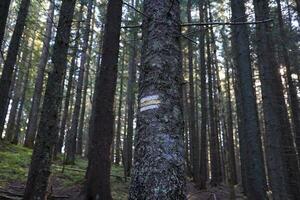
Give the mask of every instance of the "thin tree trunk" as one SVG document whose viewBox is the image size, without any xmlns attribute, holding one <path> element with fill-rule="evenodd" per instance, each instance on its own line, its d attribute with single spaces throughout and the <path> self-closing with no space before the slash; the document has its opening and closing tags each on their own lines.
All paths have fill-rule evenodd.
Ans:
<svg viewBox="0 0 300 200">
<path fill-rule="evenodd" d="M 286 71 L 288 87 L 288 92 L 290 99 L 290 104 L 292 117 L 293 127 L 295 135 L 296 140 L 295 140 L 298 151 L 298 157 L 300 161 L 300 111 L 297 92 L 297 89 L 294 82 L 292 78 L 292 74 L 291 70 L 292 64 L 291 66 L 289 51 L 286 44 L 289 40 L 289 39 L 286 32 L 284 28 L 284 24 L 282 14 L 281 4 L 280 1 L 276 0 L 278 9 L 277 13 L 278 13 L 279 28 L 280 34 L 280 44 L 283 56 L 284 63 L 286 67 Z"/>
<path fill-rule="evenodd" d="M 95 7 L 93 10 L 93 17 L 91 31 L 90 41 L 87 58 L 86 72 L 85 73 L 84 81 L 83 98 L 81 111 L 79 123 L 78 132 L 78 138 L 77 142 L 76 151 L 77 154 L 82 156 L 83 150 L 83 133 L 85 117 L 86 105 L 87 92 L 89 81 L 89 74 L 91 62 L 91 57 L 93 45 L 94 32 L 95 16 Z"/>
<path fill-rule="evenodd" d="M 89 41 L 89 38 L 91 22 L 93 6 L 93 0 L 89 0 L 88 3 L 88 9 L 87 18 L 85 21 L 85 25 L 83 39 L 82 53 L 81 55 L 80 68 L 77 86 L 76 91 L 76 95 L 74 108 L 72 116 L 72 122 L 70 131 L 68 131 L 69 135 L 67 135 L 66 146 L 66 158 L 65 162 L 69 164 L 74 164 L 75 162 L 76 148 L 76 140 L 77 136 L 80 111 L 82 95 L 83 84 L 84 82 L 85 67 L 87 58 L 87 53 Z"/>
<path fill-rule="evenodd" d="M 6 26 L 6 23 L 8 15 L 10 5 L 11 1 L 12 0 L 1 0 L 0 5 L 0 49 L 3 49 L 1 48 L 2 44 L 4 35 Z M 0 57 L 2 56 L 1 54 Z"/>
<path fill-rule="evenodd" d="M 18 65 L 20 65 L 19 68 L 18 72 L 14 72 L 18 74 L 15 86 L 12 86 L 13 94 L 12 101 L 10 109 L 9 118 L 7 123 L 7 127 L 5 133 L 5 138 L 6 140 L 11 142 L 13 139 L 15 131 L 15 125 L 18 108 L 20 101 L 20 100 L 22 93 L 22 84 L 24 81 L 24 72 L 23 70 L 26 66 L 28 56 L 29 52 L 29 47 L 26 45 L 28 44 L 24 42 L 22 46 L 25 46 L 22 48 L 23 50 L 21 61 L 19 61 Z"/>
<path fill-rule="evenodd" d="M 25 102 L 26 95 L 26 91 L 28 87 L 29 77 L 30 70 L 32 63 L 34 50 L 35 38 L 35 33 L 37 32 L 34 32 L 34 36 L 31 47 L 30 48 L 30 57 L 28 61 L 25 65 L 26 67 L 26 72 L 24 76 L 24 82 L 22 86 L 22 96 L 20 100 L 20 103 L 17 117 L 16 119 L 14 136 L 12 142 L 12 143 L 17 145 L 19 141 L 20 134 L 21 128 L 21 122 L 23 113 L 23 109 Z"/>
<path fill-rule="evenodd" d="M 0 82 L 0 89 L 1 93 L 0 98 L 0 134 L 1 136 L 4 128 L 5 120 L 8 108 L 9 94 L 13 76 L 14 67 L 16 63 L 16 59 L 18 54 L 20 43 L 24 29 L 29 8 L 30 2 L 30 0 L 22 0 L 20 4 L 20 8 L 18 14 L 16 23 L 15 27 L 9 46 L 6 59 L 4 65 Z"/>
<path fill-rule="evenodd" d="M 134 29 L 131 36 L 133 43 L 131 48 L 129 66 L 128 72 L 129 78 L 128 76 L 127 93 L 127 97 L 128 115 L 128 119 L 126 143 L 126 155 L 125 159 L 126 165 L 125 163 L 126 169 L 126 176 L 130 176 L 132 164 L 132 160 L 133 138 L 133 134 L 134 130 L 133 126 L 134 114 L 134 108 L 136 100 L 135 99 L 136 74 L 137 70 L 136 71 L 137 60 L 136 62 L 137 56 L 137 31 L 138 30 Z M 138 1 L 137 1 L 135 6 L 139 5 L 138 4 Z M 134 1 L 132 1 L 132 5 L 134 6 Z"/>
<path fill-rule="evenodd" d="M 114 97 L 116 88 L 118 60 L 120 37 L 121 20 L 122 10 L 122 1 L 108 1 L 106 18 L 107 22 L 105 28 L 101 66 L 100 73 L 96 78 L 95 91 L 93 101 L 90 133 L 88 159 L 89 160 L 86 175 L 86 184 L 85 199 L 100 199 L 111 200 L 110 178 L 111 158 L 111 145 L 113 140 L 114 118 L 113 114 L 114 102 Z"/>
<path fill-rule="evenodd" d="M 213 73 L 212 64 L 211 59 L 212 61 L 210 46 L 210 40 L 208 35 L 206 39 L 207 51 L 207 60 L 208 82 L 208 90 L 209 106 L 209 110 L 210 138 L 210 155 L 211 161 L 210 159 L 211 171 L 211 186 L 215 186 L 220 184 L 222 180 L 222 176 L 221 172 L 220 161 L 219 146 L 218 135 L 215 118 L 216 118 L 214 105 L 213 88 Z"/>
<path fill-rule="evenodd" d="M 26 147 L 33 148 L 36 132 L 38 124 L 38 116 L 40 112 L 40 102 L 42 98 L 43 85 L 45 74 L 45 70 L 47 63 L 49 55 L 50 43 L 51 40 L 53 23 L 52 22 L 54 15 L 54 6 L 55 2 L 54 1 L 50 1 L 50 3 L 48 11 L 48 18 L 47 18 L 45 34 L 43 41 L 43 47 L 42 52 L 39 63 L 38 68 L 37 76 L 35 82 L 35 87 L 29 115 L 29 121 L 27 127 L 24 145 Z"/>
<path fill-rule="evenodd" d="M 266 178 L 264 166 L 261 137 L 256 101 L 255 90 L 253 86 L 253 81 L 250 56 L 249 41 L 247 26 L 232 26 L 233 38 L 232 37 L 233 43 L 232 42 L 234 57 L 236 63 L 238 90 L 240 94 L 240 107 L 239 116 L 242 122 L 239 124 L 243 126 L 240 133 L 241 156 L 241 160 L 244 164 L 246 174 L 244 174 L 246 179 L 245 183 L 246 185 L 246 193 L 248 198 L 260 200 L 266 199 Z M 244 2 L 240 0 L 231 0 L 232 15 L 232 19 L 239 19 L 239 21 L 246 21 L 245 9 Z"/>
<path fill-rule="evenodd" d="M 201 90 L 201 137 L 200 158 L 200 180 L 199 185 L 200 189 L 205 189 L 206 187 L 207 178 L 208 172 L 208 160 L 207 155 L 208 157 L 207 144 L 207 98 L 206 79 L 206 75 L 205 54 L 205 31 L 203 27 L 201 27 L 200 34 L 199 44 L 200 58 L 201 84 L 200 82 Z M 200 22 L 204 22 L 204 0 L 200 1 L 199 6 Z"/>
<path fill-rule="evenodd" d="M 72 105 L 71 100 L 71 92 L 73 84 L 73 77 L 77 67 L 76 59 L 77 59 L 78 48 L 80 40 L 79 38 L 80 36 L 80 27 L 83 16 L 83 4 L 81 4 L 78 14 L 77 22 L 76 26 L 75 43 L 72 49 L 73 49 L 71 62 L 68 76 L 68 80 L 67 89 L 64 102 L 64 110 L 60 126 L 60 131 L 59 138 L 55 146 L 54 155 L 55 158 L 57 154 L 61 153 L 65 137 L 66 131 L 66 126 L 68 118 L 70 114 L 70 105 Z"/>
<path fill-rule="evenodd" d="M 296 152 L 294 147 L 292 134 L 288 116 L 287 108 L 285 102 L 281 77 L 279 71 L 279 65 L 275 59 L 273 38 L 272 37 L 270 24 L 260 24 L 256 26 L 256 42 L 258 54 L 258 59 L 260 78 L 262 85 L 263 108 L 266 133 L 266 149 L 268 173 L 271 187 L 274 199 L 284 199 L 293 198 L 297 199 L 299 196 L 299 188 L 296 183 L 299 183 L 299 165 L 298 167 Z M 267 19 L 269 15 L 268 1 L 264 1 L 254 0 L 255 20 Z M 289 197 L 285 197 L 288 193 Z"/>
<path fill-rule="evenodd" d="M 139 102 L 137 122 L 137 130 L 134 160 L 134 166 L 132 174 L 129 196 L 129 200 L 152 199 L 186 199 L 185 188 L 185 169 L 183 136 L 184 126 L 182 108 L 182 85 L 183 81 L 180 39 L 180 27 L 178 23 L 180 20 L 180 6 L 178 1 L 144 0 L 144 13 L 150 18 L 144 18 L 143 25 L 143 31 L 142 62 L 140 70 L 139 91 Z"/>
<path fill-rule="evenodd" d="M 117 117 L 118 115 L 117 123 L 116 140 L 116 159 L 115 163 L 118 165 L 120 164 L 121 156 L 121 129 L 122 121 L 121 123 L 122 113 L 123 98 L 124 74 L 125 56 L 125 48 L 123 54 L 122 58 L 121 71 L 120 78 L 120 82 L 119 99 L 118 108 L 118 112 Z"/>
<path fill-rule="evenodd" d="M 47 83 L 41 117 L 38 130 L 30 167 L 26 186 L 24 196 L 23 198 L 27 200 L 43 199 L 47 199 L 48 180 L 51 172 L 50 170 L 52 157 L 53 157 L 53 148 L 57 140 L 59 119 L 59 111 L 60 111 L 63 93 L 63 81 L 67 63 L 67 57 L 72 20 L 73 17 L 76 0 L 63 0 L 60 9 L 60 17 L 57 30 L 57 33 L 54 46 L 52 59 L 53 63 L 53 69 L 49 76 Z"/>
<path fill-rule="evenodd" d="M 198 183 L 200 180 L 200 174 L 199 176 L 200 171 L 199 148 L 199 139 L 198 134 L 196 131 L 195 110 L 195 105 L 194 84 L 193 55 L 193 47 L 191 41 L 188 41 L 188 58 L 189 78 L 189 103 L 190 101 L 189 108 L 189 132 L 191 135 L 192 141 L 190 141 L 192 146 L 191 151 L 192 149 L 192 163 L 193 177 L 195 182 Z M 191 0 L 188 0 L 187 5 L 187 16 L 189 24 L 192 20 L 191 15 L 191 9 L 192 5 Z M 191 32 L 190 27 L 188 27 L 188 32 Z"/>
</svg>

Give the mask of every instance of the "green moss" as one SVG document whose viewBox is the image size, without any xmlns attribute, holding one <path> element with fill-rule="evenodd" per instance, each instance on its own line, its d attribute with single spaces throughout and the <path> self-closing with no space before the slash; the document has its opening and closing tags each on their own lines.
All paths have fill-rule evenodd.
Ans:
<svg viewBox="0 0 300 200">
<path fill-rule="evenodd" d="M 4 142 L 0 142 L 0 186 L 4 186 L 9 182 L 13 181 L 17 181 L 24 182 L 26 179 L 30 162 L 32 151 L 30 149 L 15 145 L 9 144 Z"/>
<path fill-rule="evenodd" d="M 1 141 L 0 142 L 0 187 L 4 187 L 7 183 L 16 181 L 21 182 L 25 182 L 26 180 L 32 152 L 32 150 L 21 146 L 14 145 Z M 83 184 L 86 169 L 87 165 L 87 160 L 82 158 L 78 157 L 76 159 L 75 165 L 66 165 L 63 173 L 62 174 L 63 160 L 63 156 L 59 156 L 52 166 L 53 175 L 61 180 L 64 187 L 69 187 L 81 184 Z M 114 200 L 124 200 L 128 198 L 128 187 L 129 181 L 125 182 L 121 177 L 123 177 L 123 168 L 119 166 L 112 166 L 111 174 L 113 175 L 111 178 L 112 195 Z"/>
</svg>

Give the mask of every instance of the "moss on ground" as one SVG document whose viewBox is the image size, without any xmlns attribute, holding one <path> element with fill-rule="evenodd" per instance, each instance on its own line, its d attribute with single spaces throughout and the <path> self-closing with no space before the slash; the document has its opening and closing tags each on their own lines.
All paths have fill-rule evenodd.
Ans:
<svg viewBox="0 0 300 200">
<path fill-rule="evenodd" d="M 25 182 L 26 180 L 31 157 L 32 150 L 21 146 L 15 145 L 0 141 L 0 187 L 5 187 L 8 183 L 15 182 Z M 87 166 L 87 160 L 82 158 L 77 157 L 76 160 L 75 165 L 66 165 L 63 173 L 62 171 L 63 165 L 62 166 L 63 157 L 61 156 L 52 164 L 52 171 L 54 176 L 61 180 L 64 187 L 71 187 L 77 185 L 81 185 L 84 180 L 85 171 Z M 128 195 L 127 194 L 129 181 L 125 182 L 123 178 L 123 168 L 118 166 L 112 166 L 111 176 L 111 183 L 113 199 L 118 200 L 123 200 L 127 199 Z"/>
</svg>

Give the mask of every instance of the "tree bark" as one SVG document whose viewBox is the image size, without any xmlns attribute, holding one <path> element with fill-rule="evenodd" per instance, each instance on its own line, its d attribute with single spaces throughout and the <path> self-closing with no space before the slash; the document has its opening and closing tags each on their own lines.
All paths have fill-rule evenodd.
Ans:
<svg viewBox="0 0 300 200">
<path fill-rule="evenodd" d="M 121 72 L 120 77 L 120 82 L 119 99 L 118 108 L 118 112 L 117 116 L 118 116 L 117 122 L 116 139 L 116 159 L 115 163 L 118 165 L 120 164 L 121 158 L 121 129 L 122 121 L 121 123 L 122 113 L 123 98 L 124 74 L 125 57 L 125 53 L 126 51 L 124 50 L 122 58 Z"/>
<path fill-rule="evenodd" d="M 57 154 L 61 153 L 65 138 L 66 130 L 66 126 L 68 118 L 69 114 L 70 116 L 70 111 L 69 111 L 72 104 L 71 101 L 71 92 L 73 84 L 74 74 L 76 70 L 77 66 L 76 60 L 77 58 L 78 48 L 80 40 L 79 38 L 80 36 L 80 31 L 81 23 L 83 16 L 83 4 L 81 4 L 78 14 L 77 19 L 75 39 L 75 43 L 72 49 L 73 49 L 71 62 L 68 77 L 67 91 L 66 91 L 64 103 L 64 111 L 62 115 L 62 118 L 59 132 L 60 132 L 58 140 L 56 146 L 55 144 L 54 156 L 55 158 Z"/>
<path fill-rule="evenodd" d="M 239 124 L 243 126 L 240 133 L 241 159 L 245 168 L 245 174 L 246 194 L 249 199 L 266 199 L 266 178 L 264 166 L 261 137 L 256 101 L 255 90 L 253 86 L 253 81 L 250 56 L 249 38 L 247 26 L 243 25 L 244 26 L 233 26 L 231 27 L 233 34 L 232 43 L 235 62 L 236 62 L 236 66 L 238 86 L 238 90 L 240 94 L 240 107 L 239 116 L 242 122 Z M 244 3 L 240 0 L 231 0 L 232 15 L 232 19 L 238 19 L 242 22 L 246 21 L 245 8 Z"/>
<path fill-rule="evenodd" d="M 91 125 L 90 132 L 88 159 L 89 160 L 86 175 L 85 199 L 100 199 L 111 200 L 110 178 L 111 158 L 111 145 L 113 140 L 114 118 L 113 114 L 114 102 L 114 97 L 116 88 L 119 47 L 122 9 L 122 1 L 115 1 L 109 0 L 107 7 L 106 22 L 103 44 L 103 50 L 100 73 L 96 80 L 92 109 Z"/>
<path fill-rule="evenodd" d="M 185 190 L 185 169 L 183 136 L 184 126 L 182 108 L 182 86 L 183 82 L 181 50 L 180 41 L 180 27 L 178 23 L 180 20 L 180 10 L 179 1 L 144 0 L 144 14 L 149 17 L 143 19 L 143 34 L 142 59 L 140 71 L 139 88 L 139 93 L 138 98 L 139 102 L 137 122 L 137 132 L 135 144 L 134 164 L 129 195 L 129 200 L 172 199 L 186 199 Z"/>
<path fill-rule="evenodd" d="M 126 176 L 130 176 L 132 165 L 132 160 L 133 138 L 133 134 L 134 130 L 133 126 L 134 114 L 134 109 L 136 102 L 135 94 L 136 80 L 136 75 L 137 69 L 136 71 L 137 60 L 136 62 L 137 56 L 137 41 L 138 39 L 137 34 L 137 30 L 135 29 L 134 28 L 131 37 L 132 41 L 133 40 L 131 48 L 129 66 L 128 72 L 129 74 L 127 88 L 127 98 L 128 116 L 127 133 L 125 149 L 126 153 L 125 159 L 126 165 L 125 163 Z M 139 5 L 138 4 L 138 1 L 137 1 L 135 6 Z M 136 17 L 134 13 L 133 17 Z M 131 2 L 134 3 L 134 1 Z"/>
<path fill-rule="evenodd" d="M 91 24 L 92 12 L 93 4 L 93 0 L 89 0 L 88 3 L 88 10 L 87 17 L 85 21 L 85 25 L 83 37 L 83 42 L 81 58 L 80 65 L 79 70 L 80 68 L 76 92 L 75 103 L 73 112 L 72 117 L 72 122 L 70 131 L 68 131 L 66 143 L 66 158 L 65 163 L 70 164 L 74 164 L 75 162 L 76 148 L 76 141 L 78 129 L 80 111 L 82 96 L 82 91 L 83 87 L 85 70 L 85 66 L 89 64 L 86 63 L 87 57 L 87 53 L 89 41 L 90 28 Z"/>
<path fill-rule="evenodd" d="M 89 74 L 91 62 L 91 56 L 93 45 L 94 32 L 95 16 L 95 9 L 94 7 L 93 14 L 93 20 L 92 20 L 90 41 L 87 58 L 87 62 L 85 75 L 84 79 L 83 98 L 81 111 L 79 124 L 78 131 L 78 138 L 77 142 L 76 151 L 77 154 L 82 156 L 83 150 L 83 133 L 85 117 L 86 105 L 87 92 L 88 88 L 89 80 Z"/>
<path fill-rule="evenodd" d="M 20 4 L 20 8 L 18 14 L 16 23 L 15 27 L 9 46 L 6 59 L 4 65 L 0 82 L 0 89 L 1 93 L 0 98 L 0 134 L 1 136 L 4 128 L 5 120 L 8 108 L 9 94 L 11 84 L 13 75 L 14 68 L 19 49 L 20 42 L 21 40 L 25 25 L 29 7 L 30 3 L 30 0 L 22 0 Z"/>
<path fill-rule="evenodd" d="M 190 122 L 189 128 L 189 132 L 191 136 L 192 141 L 190 141 L 192 146 L 191 151 L 192 149 L 192 164 L 193 178 L 196 183 L 200 181 L 200 174 L 199 176 L 200 171 L 199 148 L 199 137 L 197 132 L 196 131 L 195 110 L 195 105 L 194 84 L 193 55 L 193 49 L 192 42 L 188 40 L 188 59 L 189 79 L 189 103 L 190 101 L 189 108 L 189 124 Z M 187 5 L 187 18 L 189 23 L 192 21 L 191 12 L 192 3 L 191 0 L 188 0 Z M 189 26 L 188 28 L 188 32 L 192 32 Z"/>
<path fill-rule="evenodd" d="M 2 44 L 4 35 L 6 26 L 6 23 L 8 15 L 10 5 L 11 1 L 12 0 L 2 0 L 0 3 L 0 49 L 3 49 L 1 48 Z"/>
<path fill-rule="evenodd" d="M 267 165 L 270 184 L 273 194 L 274 199 L 286 199 L 286 193 L 291 197 L 298 192 L 294 190 L 296 185 L 292 181 L 299 178 L 299 167 L 297 161 L 296 153 L 293 147 L 293 140 L 286 106 L 283 91 L 283 87 L 279 71 L 279 65 L 275 59 L 273 39 L 271 32 L 271 28 L 269 24 L 261 24 L 256 26 L 256 34 L 257 38 L 256 43 L 257 47 L 260 78 L 262 85 L 263 108 L 265 125 Z M 256 20 L 264 19 L 269 16 L 268 1 L 262 1 L 254 0 L 254 7 Z"/>
<path fill-rule="evenodd" d="M 207 144 L 207 112 L 207 100 L 206 75 L 205 54 L 205 31 L 203 27 L 201 27 L 200 34 L 199 44 L 200 58 L 201 84 L 200 82 L 201 90 L 201 133 L 200 160 L 200 180 L 199 185 L 200 189 L 205 189 L 206 187 L 207 178 L 208 174 L 208 166 L 207 162 L 208 160 L 207 155 L 208 157 Z M 199 8 L 200 22 L 204 22 L 204 1 L 202 0 L 199 3 Z"/>
<path fill-rule="evenodd" d="M 35 82 L 35 87 L 31 105 L 31 107 L 29 115 L 29 121 L 27 127 L 25 139 L 24 146 L 29 148 L 33 148 L 38 124 L 38 116 L 40 112 L 40 102 L 42 98 L 43 85 L 45 74 L 45 70 L 47 63 L 49 55 L 50 44 L 52 33 L 52 26 L 53 28 L 52 22 L 54 15 L 54 6 L 55 2 L 54 1 L 50 1 L 50 3 L 48 11 L 48 18 L 47 18 L 45 34 L 43 41 L 43 48 L 38 67 L 37 76 Z"/>
<path fill-rule="evenodd" d="M 72 20 L 73 17 L 76 0 L 63 0 L 60 9 L 60 16 L 58 24 L 57 33 L 54 46 L 52 60 L 53 64 L 53 68 L 49 75 L 46 88 L 41 117 L 37 134 L 36 141 L 34 148 L 30 167 L 24 195 L 24 199 L 28 200 L 41 199 L 47 199 L 48 180 L 51 172 L 50 173 L 51 162 L 53 154 L 53 148 L 57 140 L 59 112 L 60 111 L 63 93 L 63 81 L 67 63 L 67 57 Z"/>
</svg>

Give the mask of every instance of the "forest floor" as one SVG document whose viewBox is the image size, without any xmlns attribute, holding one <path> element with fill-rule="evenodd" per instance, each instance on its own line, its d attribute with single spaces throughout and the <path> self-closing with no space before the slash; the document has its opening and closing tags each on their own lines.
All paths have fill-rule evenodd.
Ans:
<svg viewBox="0 0 300 200">
<path fill-rule="evenodd" d="M 0 200 L 17 200 L 22 199 L 22 194 L 24 191 L 25 183 L 27 176 L 32 150 L 19 146 L 10 144 L 0 141 Z M 52 184 L 51 193 L 52 199 L 61 199 L 78 200 L 78 197 L 81 191 L 87 164 L 87 160 L 77 157 L 75 165 L 69 165 L 63 166 L 63 158 L 59 157 L 52 166 L 52 174 L 51 179 Z M 239 195 L 233 195 L 232 190 L 226 186 L 222 186 L 200 191 L 196 189 L 196 188 L 192 182 L 188 182 L 187 188 L 188 196 L 188 200 L 216 200 L 237 199 L 241 200 L 244 199 L 235 188 L 235 193 Z M 125 181 L 123 174 L 123 168 L 119 166 L 112 166 L 111 177 L 111 183 L 113 199 L 116 200 L 126 200 L 128 196 L 128 192 L 129 180 Z"/>
</svg>

